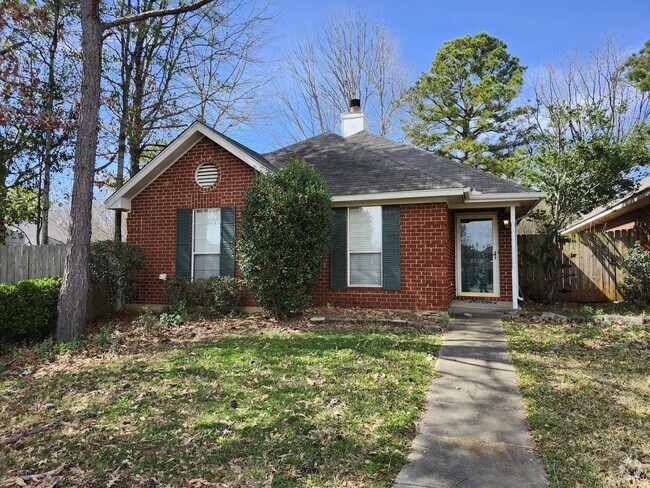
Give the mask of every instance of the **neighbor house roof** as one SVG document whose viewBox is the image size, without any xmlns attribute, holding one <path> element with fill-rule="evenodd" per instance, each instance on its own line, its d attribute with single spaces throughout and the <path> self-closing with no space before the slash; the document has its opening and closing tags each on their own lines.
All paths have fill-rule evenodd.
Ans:
<svg viewBox="0 0 650 488">
<path fill-rule="evenodd" d="M 26 222 L 15 225 L 9 225 L 7 229 L 8 235 L 6 238 L 6 245 L 36 245 L 37 241 L 37 235 L 38 229 L 36 224 Z M 51 244 L 67 243 L 69 239 L 69 230 L 65 228 L 51 219 L 48 226 L 48 237 Z"/>
<path fill-rule="evenodd" d="M 579 232 L 591 228 L 642 207 L 646 206 L 650 206 L 650 176 L 642 180 L 636 190 L 603 206 L 597 208 L 576 220 L 571 226 L 564 230 L 562 234 L 569 234 Z"/>
<path fill-rule="evenodd" d="M 292 158 L 303 158 L 322 175 L 335 203 L 375 201 L 416 201 L 435 198 L 450 199 L 457 205 L 506 204 L 510 202 L 526 202 L 524 206 L 529 207 L 544 197 L 541 193 L 451 160 L 437 156 L 409 145 L 400 143 L 363 131 L 345 138 L 329 132 L 266 154 L 261 155 L 232 139 L 196 121 L 105 202 L 107 208 L 130 210 L 130 200 L 167 169 L 183 154 L 203 137 L 209 138 L 262 173 L 273 172 Z"/>
</svg>

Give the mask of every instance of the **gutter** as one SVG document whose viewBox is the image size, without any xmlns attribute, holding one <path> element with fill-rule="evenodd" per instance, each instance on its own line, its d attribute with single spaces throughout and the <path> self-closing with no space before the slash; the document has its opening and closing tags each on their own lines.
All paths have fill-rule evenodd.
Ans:
<svg viewBox="0 0 650 488">
<path fill-rule="evenodd" d="M 542 199 L 547 195 L 543 192 L 496 193 L 479 193 L 469 187 L 462 188 L 421 190 L 390 192 L 370 193 L 347 195 L 336 195 L 332 197 L 332 203 L 348 203 L 392 200 L 433 198 L 462 197 L 465 203 L 501 203 L 516 201 L 538 201 Z"/>
</svg>

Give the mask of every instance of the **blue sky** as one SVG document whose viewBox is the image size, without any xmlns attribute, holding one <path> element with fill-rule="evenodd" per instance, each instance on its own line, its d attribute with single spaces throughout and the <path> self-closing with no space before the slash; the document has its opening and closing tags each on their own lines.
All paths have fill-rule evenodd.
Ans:
<svg viewBox="0 0 650 488">
<path fill-rule="evenodd" d="M 575 48 L 587 48 L 600 45 L 606 37 L 616 37 L 637 50 L 650 35 L 650 0 L 611 1 L 601 0 L 538 0 L 534 1 L 454 0 L 449 1 L 403 0 L 377 0 L 365 3 L 333 1 L 277 0 L 279 14 L 276 29 L 277 33 L 291 31 L 302 25 L 316 26 L 328 12 L 360 5 L 375 13 L 401 39 L 404 58 L 414 63 L 418 73 L 429 68 L 435 54 L 444 41 L 467 34 L 474 34 L 485 31 L 504 40 L 508 45 L 511 53 L 520 57 L 523 63 L 529 66 L 543 64 L 559 53 Z"/>
<path fill-rule="evenodd" d="M 371 2 L 319 1 L 307 0 L 277 0 L 276 7 L 278 17 L 272 33 L 271 50 L 281 53 L 283 42 L 294 33 L 299 34 L 305 29 L 317 29 L 328 13 L 344 9 L 365 8 L 388 25 L 389 29 L 400 38 L 404 61 L 414 66 L 414 77 L 428 69 L 437 51 L 444 41 L 464 35 L 485 31 L 507 42 L 511 54 L 518 56 L 530 70 L 547 63 L 559 55 L 578 48 L 582 50 L 602 46 L 606 38 L 613 37 L 634 51 L 638 50 L 650 36 L 650 0 L 623 0 L 614 2 L 602 0 L 543 0 L 531 1 L 453 0 L 444 2 L 428 0 L 376 0 Z M 263 152 L 275 149 L 275 144 L 270 137 L 260 136 L 255 127 L 241 127 L 231 132 L 232 136 L 256 150 Z"/>
<path fill-rule="evenodd" d="M 403 59 L 414 67 L 414 77 L 428 69 L 437 51 L 444 41 L 464 35 L 485 31 L 502 39 L 508 44 L 509 51 L 531 70 L 550 61 L 559 54 L 578 48 L 583 50 L 602 46 L 606 38 L 613 37 L 629 47 L 631 51 L 637 51 L 650 36 L 650 0 L 620 0 L 615 2 L 603 0 L 539 0 L 535 1 L 453 0 L 444 2 L 429 0 L 381 0 L 367 1 L 275 0 L 276 21 L 268 43 L 268 56 L 275 58 L 283 53 L 283 47 L 291 34 L 299 34 L 306 29 L 317 29 L 328 14 L 343 9 L 366 9 L 388 25 L 389 29 L 400 38 Z M 268 134 L 263 124 L 236 127 L 229 135 L 259 152 L 266 152 L 277 148 L 277 143 Z M 69 186 L 71 179 L 62 176 L 59 182 L 64 190 Z"/>
</svg>

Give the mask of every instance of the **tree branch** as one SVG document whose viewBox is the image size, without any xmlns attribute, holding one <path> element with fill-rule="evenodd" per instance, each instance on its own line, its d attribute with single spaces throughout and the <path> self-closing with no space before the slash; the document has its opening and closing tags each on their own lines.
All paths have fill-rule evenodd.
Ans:
<svg viewBox="0 0 650 488">
<path fill-rule="evenodd" d="M 124 16 L 102 24 L 102 29 L 107 30 L 115 27 L 145 20 L 155 17 L 160 17 L 179 14 L 189 12 L 196 10 L 205 5 L 212 2 L 214 0 L 199 0 L 191 4 L 167 9 L 151 10 L 136 14 Z"/>
</svg>

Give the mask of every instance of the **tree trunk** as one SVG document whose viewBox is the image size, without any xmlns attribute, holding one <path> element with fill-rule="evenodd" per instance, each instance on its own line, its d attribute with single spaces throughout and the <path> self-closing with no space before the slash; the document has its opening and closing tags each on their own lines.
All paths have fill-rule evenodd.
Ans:
<svg viewBox="0 0 650 488">
<path fill-rule="evenodd" d="M 48 79 L 46 105 L 45 109 L 49 120 L 46 133 L 43 173 L 42 202 L 40 225 L 41 224 L 40 244 L 45 245 L 49 244 L 49 216 L 50 204 L 49 200 L 50 194 L 53 136 L 54 97 L 55 83 L 55 67 L 56 55 L 58 44 L 59 28 L 60 0 L 54 1 L 54 19 L 52 37 L 49 52 Z"/>
<path fill-rule="evenodd" d="M 123 88 L 123 95 L 122 112 L 119 129 L 117 163 L 117 171 L 115 189 L 117 190 L 123 186 L 124 176 L 124 168 L 126 149 L 126 127 L 128 123 L 128 84 L 125 90 Z M 122 210 L 115 210 L 114 242 L 122 242 Z"/>
<path fill-rule="evenodd" d="M 4 246 L 6 241 L 7 235 L 7 220 L 5 214 L 5 212 L 1 209 L 5 206 L 9 190 L 7 187 L 7 179 L 9 175 L 9 171 L 4 165 L 2 160 L 0 158 L 0 246 Z"/>
<path fill-rule="evenodd" d="M 6 236 L 7 230 L 5 214 L 2 210 L 2 208 L 5 204 L 7 198 L 8 190 L 6 185 L 7 173 L 1 160 L 0 163 L 0 246 L 5 245 L 6 241 Z"/>
<path fill-rule="evenodd" d="M 62 287 L 58 302 L 57 342 L 66 342 L 83 333 L 85 325 L 89 279 L 88 270 L 94 174 L 98 139 L 101 77 L 102 29 L 99 14 L 99 0 L 81 0 L 81 15 L 83 64 L 82 75 L 81 100 L 79 115 L 79 126 L 75 151 L 74 176 L 71 207 L 71 229 L 70 242 L 67 253 Z"/>
<path fill-rule="evenodd" d="M 121 97 L 120 108 L 121 112 L 118 138 L 117 169 L 115 190 L 119 189 L 123 186 L 124 180 L 125 157 L 127 149 L 126 145 L 129 107 L 130 88 L 132 75 L 132 60 L 129 51 L 131 26 L 127 26 L 120 31 L 121 49 L 121 75 L 122 79 L 121 88 Z M 122 233 L 122 210 L 115 210 L 114 237 L 114 242 L 121 242 L 123 238 Z M 122 15 L 131 15 L 131 2 L 127 1 L 126 5 L 123 5 Z"/>
</svg>

